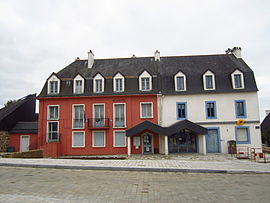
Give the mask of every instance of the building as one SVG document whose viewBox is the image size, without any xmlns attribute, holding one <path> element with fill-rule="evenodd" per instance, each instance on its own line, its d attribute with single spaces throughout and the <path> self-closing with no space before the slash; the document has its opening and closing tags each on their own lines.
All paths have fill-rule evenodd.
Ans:
<svg viewBox="0 0 270 203">
<path fill-rule="evenodd" d="M 266 116 L 262 122 L 261 125 L 262 140 L 265 145 L 266 143 L 266 146 L 269 146 L 270 142 L 270 110 L 266 110 L 265 113 L 266 111 Z"/>
<path fill-rule="evenodd" d="M 38 117 L 35 112 L 36 102 L 36 95 L 32 94 L 24 97 L 15 102 L 15 103 L 1 109 L 0 110 L 0 151 L 3 152 L 9 151 L 22 152 L 34 149 L 37 149 L 37 147 L 38 121 L 37 123 Z"/>
<path fill-rule="evenodd" d="M 105 59 L 94 59 L 93 53 L 89 51 L 87 60 L 77 59 L 69 65 L 57 73 L 52 73 L 46 82 L 38 98 L 40 102 L 38 145 L 44 150 L 45 156 L 80 155 L 122 154 L 177 153 L 228 153 L 227 141 L 235 140 L 238 146 L 261 147 L 257 88 L 253 72 L 241 57 L 241 48 L 235 48 L 227 50 L 226 54 L 212 55 L 161 57 L 157 50 L 153 57 L 140 57 Z"/>
</svg>

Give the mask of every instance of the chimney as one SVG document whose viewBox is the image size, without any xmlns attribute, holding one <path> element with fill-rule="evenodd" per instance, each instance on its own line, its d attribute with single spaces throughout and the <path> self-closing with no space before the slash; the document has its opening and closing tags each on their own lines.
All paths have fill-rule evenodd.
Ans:
<svg viewBox="0 0 270 203">
<path fill-rule="evenodd" d="M 154 54 L 155 61 L 160 61 L 160 53 L 157 49 Z"/>
<path fill-rule="evenodd" d="M 270 114 L 270 110 L 265 110 L 266 117 L 267 116 Z"/>
<path fill-rule="evenodd" d="M 233 53 L 236 58 L 241 58 L 241 47 L 235 47 L 231 49 L 229 47 L 228 50 L 225 51 L 226 54 L 232 53 L 232 55 Z"/>
<path fill-rule="evenodd" d="M 91 50 L 88 52 L 88 68 L 90 68 L 91 69 L 94 63 L 94 55 Z"/>
</svg>

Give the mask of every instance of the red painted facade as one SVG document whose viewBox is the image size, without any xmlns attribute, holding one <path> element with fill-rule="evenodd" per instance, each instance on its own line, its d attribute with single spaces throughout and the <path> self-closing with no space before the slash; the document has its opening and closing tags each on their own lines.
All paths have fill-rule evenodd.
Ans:
<svg viewBox="0 0 270 203">
<path fill-rule="evenodd" d="M 157 95 L 130 95 L 128 96 L 105 96 L 73 97 L 39 98 L 39 113 L 38 136 L 38 147 L 44 150 L 44 155 L 47 157 L 52 157 L 70 155 L 104 155 L 127 154 L 127 137 L 126 140 L 126 147 L 114 147 L 114 131 L 124 131 L 146 120 L 150 121 L 157 124 L 158 123 L 157 106 Z M 59 129 L 60 138 L 58 142 L 47 143 L 47 133 L 48 117 L 47 113 L 49 105 L 59 105 Z M 109 127 L 100 129 L 89 129 L 87 120 L 93 118 L 93 104 L 105 104 L 105 118 L 108 118 L 109 122 Z M 83 129 L 72 129 L 72 123 L 73 105 L 75 104 L 83 104 L 85 113 L 85 121 Z M 125 114 L 126 124 L 126 128 L 113 128 L 114 113 L 113 111 L 114 107 L 114 104 L 121 104 L 125 104 L 126 111 Z M 152 103 L 153 117 L 145 119 L 140 118 L 140 102 L 147 102 Z M 77 131 L 83 131 L 85 134 L 85 147 L 72 147 L 72 133 Z M 93 141 L 92 137 L 93 131 L 105 131 L 105 147 L 93 147 Z M 158 135 L 152 133 L 153 135 L 153 152 L 158 153 L 159 141 Z M 142 149 L 141 145 L 137 150 L 133 145 L 133 139 L 131 139 L 131 153 L 136 154 L 142 153 Z"/>
<path fill-rule="evenodd" d="M 36 134 L 9 134 L 9 141 L 8 146 L 10 147 L 14 147 L 14 152 L 20 152 L 21 136 L 29 136 L 29 150 L 32 150 L 37 149 L 38 145 L 38 140 L 37 142 L 38 135 Z"/>
</svg>

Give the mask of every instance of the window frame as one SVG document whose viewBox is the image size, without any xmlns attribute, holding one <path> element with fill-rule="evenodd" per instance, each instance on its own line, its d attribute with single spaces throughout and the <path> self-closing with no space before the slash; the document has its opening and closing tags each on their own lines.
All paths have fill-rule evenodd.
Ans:
<svg viewBox="0 0 270 203">
<path fill-rule="evenodd" d="M 78 75 L 74 78 L 73 83 L 73 93 L 76 94 L 83 94 L 84 92 L 84 82 L 85 84 L 84 78 L 80 75 Z M 81 92 L 77 92 L 77 81 L 81 81 L 82 83 L 81 88 Z"/>
<path fill-rule="evenodd" d="M 84 119 L 85 115 L 85 104 L 72 104 L 72 129 L 84 129 L 85 127 L 85 117 Z M 83 127 L 74 127 L 75 112 L 75 106 L 83 106 L 83 119 L 82 117 L 83 121 Z"/>
<path fill-rule="evenodd" d="M 216 89 L 215 78 L 215 74 L 209 70 L 203 74 L 203 84 L 204 90 L 208 91 L 209 90 L 214 90 Z M 213 88 L 207 88 L 207 78 L 206 80 L 207 76 L 211 76 L 212 78 L 212 82 Z"/>
<path fill-rule="evenodd" d="M 60 79 L 54 74 L 53 73 L 47 81 L 47 94 L 50 95 L 56 95 L 60 93 Z M 55 91 L 51 91 L 53 87 L 51 86 L 54 86 L 50 83 L 53 82 L 57 83 L 56 93 Z"/>
<path fill-rule="evenodd" d="M 245 89 L 245 84 L 243 71 L 242 73 L 240 70 L 236 69 L 231 75 L 232 85 L 233 89 Z M 235 81 L 235 77 L 236 75 L 240 75 L 241 83 L 241 87 L 236 87 Z"/>
<path fill-rule="evenodd" d="M 96 93 L 103 93 L 105 88 L 104 80 L 105 80 L 103 76 L 102 75 L 98 73 L 94 78 L 93 81 L 93 92 Z M 102 88 L 101 86 L 101 91 L 95 91 L 97 90 L 97 86 L 96 82 L 97 80 L 101 80 L 101 84 Z"/>
<path fill-rule="evenodd" d="M 250 141 L 250 127 L 248 126 L 236 126 L 235 129 L 235 136 L 236 144 L 248 144 L 252 143 Z M 246 129 L 246 133 L 247 139 L 246 141 L 238 141 L 238 129 Z"/>
<path fill-rule="evenodd" d="M 153 102 L 140 102 L 140 118 L 142 119 L 153 118 Z M 147 117 L 143 117 L 142 106 L 144 104 L 151 104 L 151 116 Z"/>
<path fill-rule="evenodd" d="M 235 114 L 236 118 L 247 118 L 246 102 L 245 100 L 235 100 Z M 244 115 L 242 116 L 243 115 L 238 115 L 237 103 L 240 103 L 238 102 L 243 102 L 243 109 Z"/>
<path fill-rule="evenodd" d="M 216 101 L 205 101 L 205 107 L 206 119 L 217 119 L 217 110 Z M 208 114 L 208 110 L 207 105 L 210 104 L 214 104 L 214 116 L 209 116 Z"/>
<path fill-rule="evenodd" d="M 186 75 L 184 73 L 180 72 L 179 72 L 174 76 L 175 90 L 175 91 L 179 91 L 178 92 L 182 91 L 186 91 Z M 183 77 L 183 85 L 184 89 L 183 90 L 179 89 L 178 90 L 178 85 L 177 78 L 179 77 Z"/>
<path fill-rule="evenodd" d="M 123 75 L 120 73 L 118 73 L 114 76 L 113 81 L 113 88 L 114 92 L 124 92 L 125 90 L 125 79 Z M 122 90 L 117 90 L 117 80 L 121 79 L 119 80 L 121 80 Z"/>
<path fill-rule="evenodd" d="M 146 91 L 144 92 L 151 91 L 152 91 L 152 76 L 145 70 L 141 75 L 140 73 L 139 80 L 139 90 L 142 91 Z M 146 79 L 147 77 L 149 80 L 149 89 L 143 89 L 142 83 L 142 79 Z"/>
<path fill-rule="evenodd" d="M 184 120 L 188 118 L 187 111 L 187 102 L 176 102 L 176 116 L 177 120 Z M 184 104 L 185 106 L 185 117 L 181 118 L 183 117 L 179 117 L 178 110 L 178 105 L 180 104 Z"/>
<path fill-rule="evenodd" d="M 85 146 L 85 131 L 72 131 L 72 148 L 84 148 Z M 83 146 L 74 146 L 74 133 L 83 133 Z"/>
<path fill-rule="evenodd" d="M 127 145 L 126 131 L 124 130 L 117 130 L 113 131 L 113 146 L 116 147 L 126 147 Z M 125 134 L 125 140 L 124 138 L 125 142 L 125 145 L 120 146 L 116 146 L 116 133 L 118 132 L 124 132 Z"/>
<path fill-rule="evenodd" d="M 92 147 L 95 148 L 101 148 L 106 147 L 106 131 L 92 131 Z M 93 145 L 95 144 L 95 135 L 94 137 L 95 132 L 103 132 L 104 144 L 103 146 L 97 146 Z"/>
<path fill-rule="evenodd" d="M 103 110 L 104 118 L 99 118 L 102 119 L 103 119 L 103 124 L 100 125 L 105 126 L 106 121 L 105 117 L 106 119 L 106 107 L 105 103 L 93 103 L 92 106 L 92 116 L 93 120 L 92 123 L 93 121 L 92 125 L 95 126 L 96 126 L 96 120 L 94 120 L 98 118 L 95 117 L 95 106 L 103 106 Z"/>
<path fill-rule="evenodd" d="M 113 128 L 126 128 L 126 103 L 113 103 Z M 115 105 L 119 105 L 122 104 L 124 105 L 124 119 L 125 123 L 124 121 L 124 126 L 122 127 L 115 126 L 115 122 L 116 124 L 115 119 Z"/>
<path fill-rule="evenodd" d="M 59 120 L 60 114 L 59 116 L 60 110 L 60 105 L 48 105 L 47 108 L 47 120 L 52 121 Z M 50 107 L 57 107 L 57 111 L 58 110 L 57 112 L 57 116 L 59 117 L 55 118 L 50 118 Z"/>
<path fill-rule="evenodd" d="M 59 142 L 60 138 L 59 129 L 59 121 L 54 121 L 56 120 L 52 121 L 47 121 L 47 126 L 46 141 L 48 143 L 55 142 Z M 49 137 L 50 133 L 49 132 L 49 124 L 51 123 L 57 123 L 57 132 L 56 130 L 57 134 L 57 139 L 55 140 L 50 140 Z"/>
</svg>

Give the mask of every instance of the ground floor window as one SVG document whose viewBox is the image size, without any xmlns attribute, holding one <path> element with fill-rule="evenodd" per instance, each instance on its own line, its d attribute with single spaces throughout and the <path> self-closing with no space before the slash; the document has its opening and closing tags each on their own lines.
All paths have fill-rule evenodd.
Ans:
<svg viewBox="0 0 270 203">
<path fill-rule="evenodd" d="M 249 127 L 242 126 L 240 127 L 236 127 L 236 143 L 239 144 L 250 144 L 250 138 Z"/>
<path fill-rule="evenodd" d="M 48 122 L 47 140 L 49 142 L 54 142 L 59 141 L 58 125 L 58 122 Z"/>
<path fill-rule="evenodd" d="M 85 132 L 81 131 L 82 132 L 76 131 L 78 132 L 73 132 L 72 135 L 72 147 L 84 147 L 85 145 Z"/>
<path fill-rule="evenodd" d="M 114 131 L 114 147 L 125 147 L 126 145 L 126 135 L 125 131 Z"/>
<path fill-rule="evenodd" d="M 97 131 L 93 132 L 93 147 L 105 147 L 105 132 L 103 131 Z"/>
<path fill-rule="evenodd" d="M 183 132 L 182 132 L 169 136 L 168 143 L 169 153 L 196 153 L 197 151 L 197 146 L 196 137 L 195 135 Z"/>
</svg>

